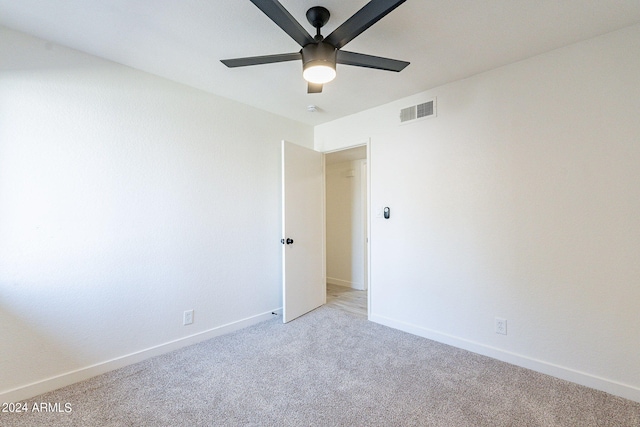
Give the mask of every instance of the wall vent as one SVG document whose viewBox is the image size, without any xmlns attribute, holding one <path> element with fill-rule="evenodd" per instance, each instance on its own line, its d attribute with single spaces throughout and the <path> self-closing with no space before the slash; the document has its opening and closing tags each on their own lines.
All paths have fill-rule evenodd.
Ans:
<svg viewBox="0 0 640 427">
<path fill-rule="evenodd" d="M 400 124 L 404 124 L 414 122 L 418 120 L 430 117 L 436 117 L 436 106 L 435 99 L 429 101 L 416 105 L 401 109 L 400 114 Z"/>
</svg>

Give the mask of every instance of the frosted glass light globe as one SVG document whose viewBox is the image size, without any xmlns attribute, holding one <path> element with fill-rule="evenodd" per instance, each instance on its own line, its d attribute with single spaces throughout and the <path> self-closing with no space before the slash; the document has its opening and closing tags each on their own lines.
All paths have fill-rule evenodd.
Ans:
<svg viewBox="0 0 640 427">
<path fill-rule="evenodd" d="M 316 65 L 314 66 L 310 66 L 304 69 L 303 74 L 303 78 L 307 81 L 312 83 L 321 84 L 327 83 L 333 80 L 336 76 L 336 70 L 330 66 L 324 65 Z"/>
</svg>

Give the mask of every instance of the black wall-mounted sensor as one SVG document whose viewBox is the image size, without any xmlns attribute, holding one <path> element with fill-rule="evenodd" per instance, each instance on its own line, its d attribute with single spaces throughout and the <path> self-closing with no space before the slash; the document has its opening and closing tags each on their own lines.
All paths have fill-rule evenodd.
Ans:
<svg viewBox="0 0 640 427">
<path fill-rule="evenodd" d="M 390 208 L 388 207 L 384 207 L 383 214 L 385 219 L 389 219 L 390 217 Z"/>
</svg>

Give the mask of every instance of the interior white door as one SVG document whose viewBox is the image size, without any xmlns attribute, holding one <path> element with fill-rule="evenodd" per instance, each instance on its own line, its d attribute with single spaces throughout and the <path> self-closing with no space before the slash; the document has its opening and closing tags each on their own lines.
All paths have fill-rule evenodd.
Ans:
<svg viewBox="0 0 640 427">
<path fill-rule="evenodd" d="M 323 154 L 282 140 L 282 183 L 283 275 L 283 322 L 288 322 L 326 303 L 324 231 L 324 159 Z"/>
</svg>

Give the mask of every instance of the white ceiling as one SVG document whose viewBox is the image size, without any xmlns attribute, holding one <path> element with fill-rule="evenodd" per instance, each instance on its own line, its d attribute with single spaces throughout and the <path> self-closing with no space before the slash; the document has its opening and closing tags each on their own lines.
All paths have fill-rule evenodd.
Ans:
<svg viewBox="0 0 640 427">
<path fill-rule="evenodd" d="M 409 0 L 345 46 L 345 50 L 410 61 L 411 65 L 399 73 L 338 65 L 338 78 L 325 86 L 323 94 L 308 94 L 301 73 L 301 63 L 297 61 L 232 69 L 227 68 L 218 60 L 238 57 L 294 52 L 301 48 L 248 0 L 0 0 L 0 24 L 60 44 L 161 76 L 303 122 L 315 125 L 379 105 L 447 83 L 640 22 L 640 0 Z M 321 33 L 327 35 L 365 4 L 367 0 L 281 0 L 282 5 L 312 34 L 314 30 L 306 21 L 305 12 L 310 6 L 321 5 L 330 10 L 332 17 Z M 309 113 L 306 107 L 312 103 L 318 106 L 319 112 Z"/>
</svg>

